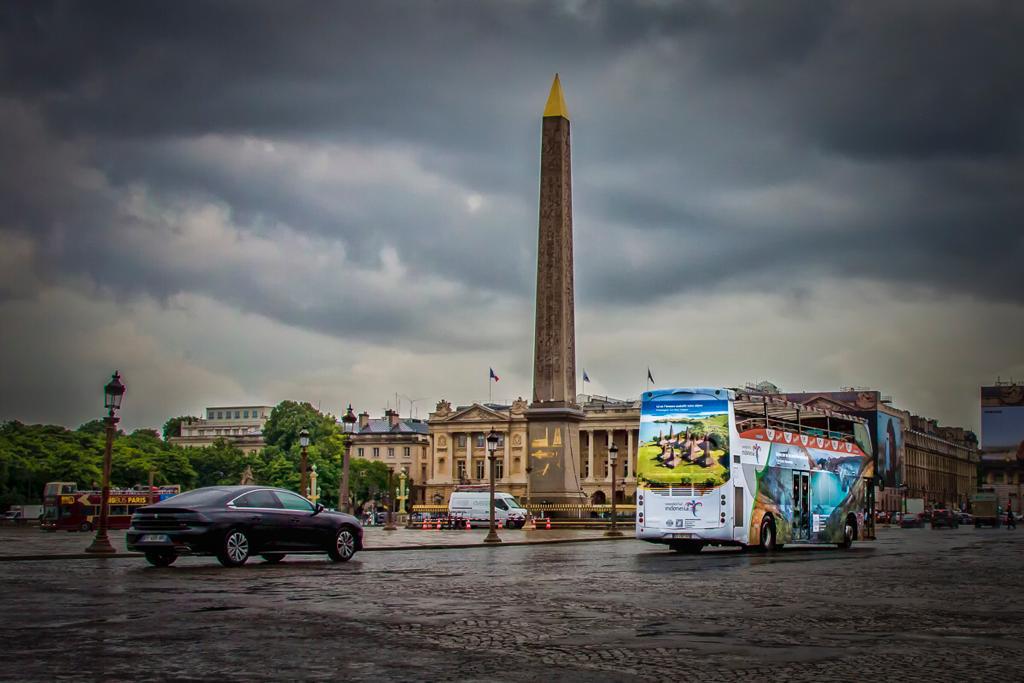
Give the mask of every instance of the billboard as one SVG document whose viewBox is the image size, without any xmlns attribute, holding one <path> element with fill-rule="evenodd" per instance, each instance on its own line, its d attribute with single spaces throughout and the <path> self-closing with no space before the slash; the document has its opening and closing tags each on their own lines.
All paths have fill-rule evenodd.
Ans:
<svg viewBox="0 0 1024 683">
<path fill-rule="evenodd" d="M 986 451 L 1001 450 L 1017 450 L 1024 441 L 1024 384 L 1006 384 L 981 388 L 981 448 Z"/>
<path fill-rule="evenodd" d="M 902 485 L 902 467 L 904 448 L 903 423 L 899 416 L 878 411 L 876 418 L 876 433 L 875 440 L 877 456 L 876 473 L 887 488 Z"/>
<path fill-rule="evenodd" d="M 646 481 L 665 484 L 691 484 L 712 487 L 718 486 L 729 480 L 729 401 L 715 395 L 709 390 L 695 390 L 686 394 L 672 390 L 645 392 L 642 405 L 637 460 L 637 476 Z"/>
</svg>

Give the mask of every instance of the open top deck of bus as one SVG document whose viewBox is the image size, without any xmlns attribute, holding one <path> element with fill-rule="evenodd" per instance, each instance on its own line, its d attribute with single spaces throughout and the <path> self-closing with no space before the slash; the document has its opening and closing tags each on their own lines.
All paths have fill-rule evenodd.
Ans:
<svg viewBox="0 0 1024 683">
<path fill-rule="evenodd" d="M 793 403 L 774 395 L 742 390 L 732 390 L 734 394 L 733 405 L 738 432 L 756 428 L 772 428 L 799 434 L 803 434 L 847 441 L 854 441 L 854 424 L 858 423 L 866 426 L 867 422 L 863 418 L 822 408 Z"/>
</svg>

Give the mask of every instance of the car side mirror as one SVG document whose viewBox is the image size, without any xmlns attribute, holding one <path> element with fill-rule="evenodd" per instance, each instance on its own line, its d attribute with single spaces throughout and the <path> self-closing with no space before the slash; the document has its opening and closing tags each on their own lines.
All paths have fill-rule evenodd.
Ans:
<svg viewBox="0 0 1024 683">
<path fill-rule="evenodd" d="M 317 503 L 313 514 L 316 515 L 320 513 L 325 509 L 324 505 Z"/>
</svg>

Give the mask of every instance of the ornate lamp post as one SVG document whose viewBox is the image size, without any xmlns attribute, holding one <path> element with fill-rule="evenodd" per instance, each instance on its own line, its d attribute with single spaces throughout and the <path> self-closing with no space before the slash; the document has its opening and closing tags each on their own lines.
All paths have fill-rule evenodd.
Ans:
<svg viewBox="0 0 1024 683">
<path fill-rule="evenodd" d="M 115 416 L 115 411 L 120 409 L 123 396 L 126 390 L 125 385 L 121 383 L 119 373 L 115 371 L 110 382 L 105 387 L 105 408 L 109 409 L 106 419 L 106 440 L 103 463 L 101 504 L 100 509 L 100 517 L 95 538 L 90 546 L 86 548 L 86 552 L 111 554 L 116 552 L 109 540 L 107 532 L 108 523 L 111 467 L 112 446 L 116 428 L 119 418 Z"/>
<path fill-rule="evenodd" d="M 611 499 L 611 525 L 604 535 L 608 537 L 618 537 L 624 535 L 617 528 L 616 489 L 616 465 L 618 450 L 617 446 L 612 442 L 608 449 L 608 455 L 612 476 Z"/>
<path fill-rule="evenodd" d="M 310 481 L 309 488 L 307 491 L 307 497 L 312 503 L 316 504 L 320 496 L 320 490 L 317 483 L 318 475 L 315 463 L 311 468 L 311 472 L 309 476 Z"/>
<path fill-rule="evenodd" d="M 389 468 L 387 477 L 386 496 L 385 500 L 386 504 L 386 524 L 384 528 L 385 531 L 396 531 L 397 527 L 395 524 L 392 509 L 393 507 L 394 493 L 392 481 L 392 476 L 393 472 Z"/>
<path fill-rule="evenodd" d="M 406 469 L 404 466 L 399 473 L 399 485 L 396 492 L 396 497 L 398 501 L 398 505 L 397 510 L 400 516 L 405 510 L 405 504 L 408 497 L 407 488 L 407 474 Z"/>
<path fill-rule="evenodd" d="M 486 437 L 486 445 L 488 454 L 489 466 L 489 531 L 483 543 L 500 543 L 501 539 L 496 532 L 495 523 L 495 452 L 497 448 L 499 440 L 499 435 L 492 429 Z"/>
<path fill-rule="evenodd" d="M 351 403 L 349 405 L 347 411 L 342 418 L 343 427 L 346 438 L 343 454 L 342 473 L 339 491 L 339 503 L 338 510 L 344 512 L 350 512 L 349 485 L 350 456 L 352 436 L 355 434 L 355 426 L 357 419 L 353 411 Z"/>
<path fill-rule="evenodd" d="M 307 463 L 307 448 L 310 442 L 308 430 L 304 428 L 300 431 L 299 438 L 301 449 L 300 474 L 300 494 L 308 496 Z"/>
</svg>

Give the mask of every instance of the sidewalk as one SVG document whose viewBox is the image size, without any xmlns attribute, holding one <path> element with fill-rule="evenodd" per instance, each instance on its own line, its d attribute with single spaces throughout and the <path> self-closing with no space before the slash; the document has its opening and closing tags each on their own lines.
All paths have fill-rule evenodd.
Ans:
<svg viewBox="0 0 1024 683">
<path fill-rule="evenodd" d="M 366 527 L 364 539 L 364 552 L 379 551 L 395 551 L 520 546 L 525 545 L 613 541 L 633 538 L 631 531 L 621 538 L 605 538 L 602 530 L 511 530 L 505 529 L 498 531 L 503 543 L 491 545 L 483 543 L 487 529 L 457 530 L 425 530 L 403 528 L 389 532 L 380 527 Z M 56 560 L 61 559 L 137 558 L 141 555 L 125 551 L 125 531 L 110 531 L 109 536 L 112 544 L 118 552 L 115 556 L 86 554 L 84 550 L 93 540 L 93 533 L 69 532 L 44 532 L 35 527 L 0 528 L 0 561 Z"/>
</svg>

